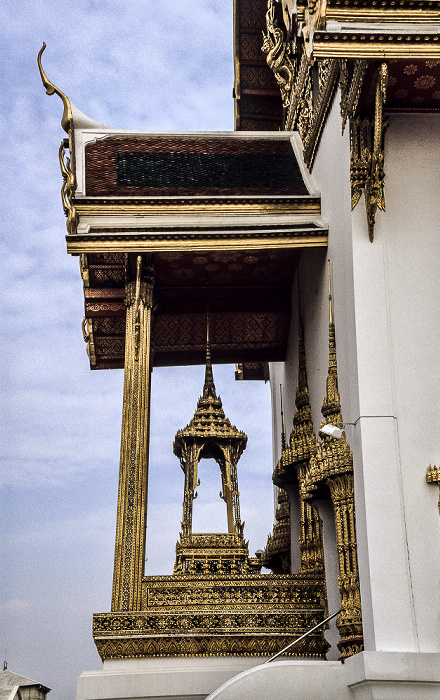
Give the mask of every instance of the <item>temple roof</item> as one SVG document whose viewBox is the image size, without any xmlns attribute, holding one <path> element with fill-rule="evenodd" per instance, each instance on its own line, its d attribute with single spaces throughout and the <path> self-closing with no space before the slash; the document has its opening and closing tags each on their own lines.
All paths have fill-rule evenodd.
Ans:
<svg viewBox="0 0 440 700">
<path fill-rule="evenodd" d="M 61 144 L 59 155 L 63 177 L 62 200 L 67 219 L 67 251 L 79 257 L 84 286 L 85 308 L 83 332 L 92 369 L 123 368 L 125 347 L 125 281 L 131 276 L 135 255 L 153 255 L 155 312 L 152 333 L 155 367 L 204 362 L 205 286 L 209 281 L 212 301 L 212 345 L 217 362 L 246 364 L 285 360 L 290 317 L 290 286 L 302 248 L 327 246 L 328 227 L 321 217 L 321 196 L 303 161 L 301 141 L 297 133 L 270 131 L 154 133 L 116 129 L 99 125 L 76 109 L 65 94 L 48 80 L 41 63 L 42 48 L 39 55 L 40 73 L 48 94 L 58 94 L 64 105 L 62 125 L 68 135 Z M 258 58 L 270 81 L 274 80 L 262 57 Z M 278 102 L 276 90 L 272 90 L 272 101 Z M 264 1 L 258 4 L 264 18 Z M 259 128 L 268 128 L 263 119 Z"/>
<path fill-rule="evenodd" d="M 0 700 L 6 700 L 9 698 L 14 687 L 24 687 L 35 686 L 42 689 L 42 691 L 48 693 L 50 689 L 42 684 L 10 671 L 9 669 L 3 669 L 0 673 Z"/>
<path fill-rule="evenodd" d="M 90 365 L 94 369 L 123 367 L 125 340 L 125 301 L 126 253 L 153 253 L 155 274 L 154 293 L 156 304 L 153 330 L 154 366 L 203 363 L 205 346 L 206 281 L 210 282 L 212 347 L 218 362 L 240 363 L 284 360 L 290 317 L 290 283 L 302 248 L 326 246 L 328 228 L 321 218 L 320 196 L 302 161 L 297 135 L 289 133 L 200 133 L 156 134 L 125 132 L 86 125 L 73 128 L 76 190 L 73 200 L 77 219 L 76 233 L 67 236 L 68 252 L 81 256 Z"/>
</svg>

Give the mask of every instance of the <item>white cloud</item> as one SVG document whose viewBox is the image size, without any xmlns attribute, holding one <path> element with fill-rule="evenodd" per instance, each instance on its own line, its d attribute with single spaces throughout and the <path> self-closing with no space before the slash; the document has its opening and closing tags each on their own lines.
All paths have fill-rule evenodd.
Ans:
<svg viewBox="0 0 440 700">
<path fill-rule="evenodd" d="M 27 611 L 30 607 L 30 601 L 28 600 L 17 598 L 11 598 L 0 602 L 0 614 L 9 614 L 7 615 L 21 614 Z"/>
</svg>

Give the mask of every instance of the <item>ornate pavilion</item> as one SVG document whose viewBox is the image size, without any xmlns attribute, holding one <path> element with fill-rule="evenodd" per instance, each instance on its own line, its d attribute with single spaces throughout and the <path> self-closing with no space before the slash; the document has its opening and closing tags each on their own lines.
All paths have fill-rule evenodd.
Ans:
<svg viewBox="0 0 440 700">
<path fill-rule="evenodd" d="M 105 698 L 321 698 L 340 700 L 437 698 L 440 692 L 439 587 L 430 585 L 440 574 L 439 523 L 434 483 L 439 483 L 438 456 L 438 307 L 433 290 L 437 274 L 439 204 L 438 151 L 440 144 L 440 0 L 307 0 L 235 0 L 235 133 L 151 134 L 109 129 L 82 115 L 46 76 L 39 57 L 40 73 L 48 94 L 56 93 L 64 103 L 62 125 L 67 134 L 60 148 L 68 253 L 79 257 L 85 303 L 83 330 L 91 369 L 124 367 L 123 416 L 112 610 L 94 615 L 94 639 L 105 666 L 101 672 L 85 672 L 78 681 L 78 700 Z M 150 374 L 153 366 L 205 363 L 205 383 L 192 421 L 175 435 L 174 450 L 185 476 L 182 525 L 173 575 L 144 577 L 149 438 Z M 247 439 L 226 417 L 214 384 L 211 355 L 215 362 L 234 362 L 238 380 L 271 378 L 275 450 L 273 481 L 278 490 L 274 528 L 260 557 L 250 557 L 240 517 L 237 465 Z M 219 466 L 229 529 L 224 533 L 192 533 L 192 509 L 198 483 L 198 464 L 202 458 L 213 458 Z M 263 662 L 294 641 L 282 660 Z M 313 628 L 334 612 L 335 624 Z M 207 337 L 207 286 L 209 290 L 209 332 Z M 262 564 L 274 573 L 260 574 Z"/>
</svg>

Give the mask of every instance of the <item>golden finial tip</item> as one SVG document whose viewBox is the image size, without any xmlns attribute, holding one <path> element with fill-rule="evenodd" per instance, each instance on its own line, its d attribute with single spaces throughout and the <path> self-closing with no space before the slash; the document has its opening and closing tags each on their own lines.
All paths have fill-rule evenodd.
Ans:
<svg viewBox="0 0 440 700">
<path fill-rule="evenodd" d="M 331 325 L 333 322 L 333 318 L 332 299 L 331 278 L 330 259 L 328 259 L 328 278 L 329 300 L 329 321 Z"/>
</svg>

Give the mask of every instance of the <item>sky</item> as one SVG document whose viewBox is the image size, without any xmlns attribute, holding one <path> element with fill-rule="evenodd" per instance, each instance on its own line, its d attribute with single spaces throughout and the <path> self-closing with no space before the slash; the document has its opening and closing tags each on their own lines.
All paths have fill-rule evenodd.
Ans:
<svg viewBox="0 0 440 700">
<path fill-rule="evenodd" d="M 1 4 L 0 13 L 3 53 L 0 99 L 1 166 L 3 175 L 1 191 L 1 387 L 0 553 L 1 559 L 0 654 L 7 657 L 8 668 L 51 687 L 50 700 L 69 700 L 75 696 L 76 677 L 83 671 L 101 668 L 91 634 L 92 612 L 109 612 L 112 580 L 122 402 L 123 370 L 90 372 L 81 330 L 84 308 L 78 260 L 65 254 L 65 221 L 61 205 L 58 148 L 64 133 L 61 128 L 62 103 L 57 96 L 46 96 L 37 69 L 37 55 L 43 41 L 48 45 L 42 60 L 48 78 L 68 95 L 74 105 L 90 117 L 109 126 L 148 131 L 233 130 L 232 0 L 161 0 L 121 0 L 21 1 Z M 203 382 L 203 366 L 157 369 L 153 371 L 149 496 L 146 574 L 170 574 L 180 526 L 184 476 L 172 451 L 173 434 L 191 420 Z M 242 517 L 251 552 L 264 547 L 273 519 L 271 424 L 269 386 L 261 382 L 235 382 L 233 366 L 214 366 L 214 378 L 228 418 L 249 436 L 248 447 L 238 465 Z M 201 530 L 224 529 L 224 504 L 218 497 L 221 477 L 202 465 L 200 494 L 195 505 L 195 523 Z"/>
</svg>

